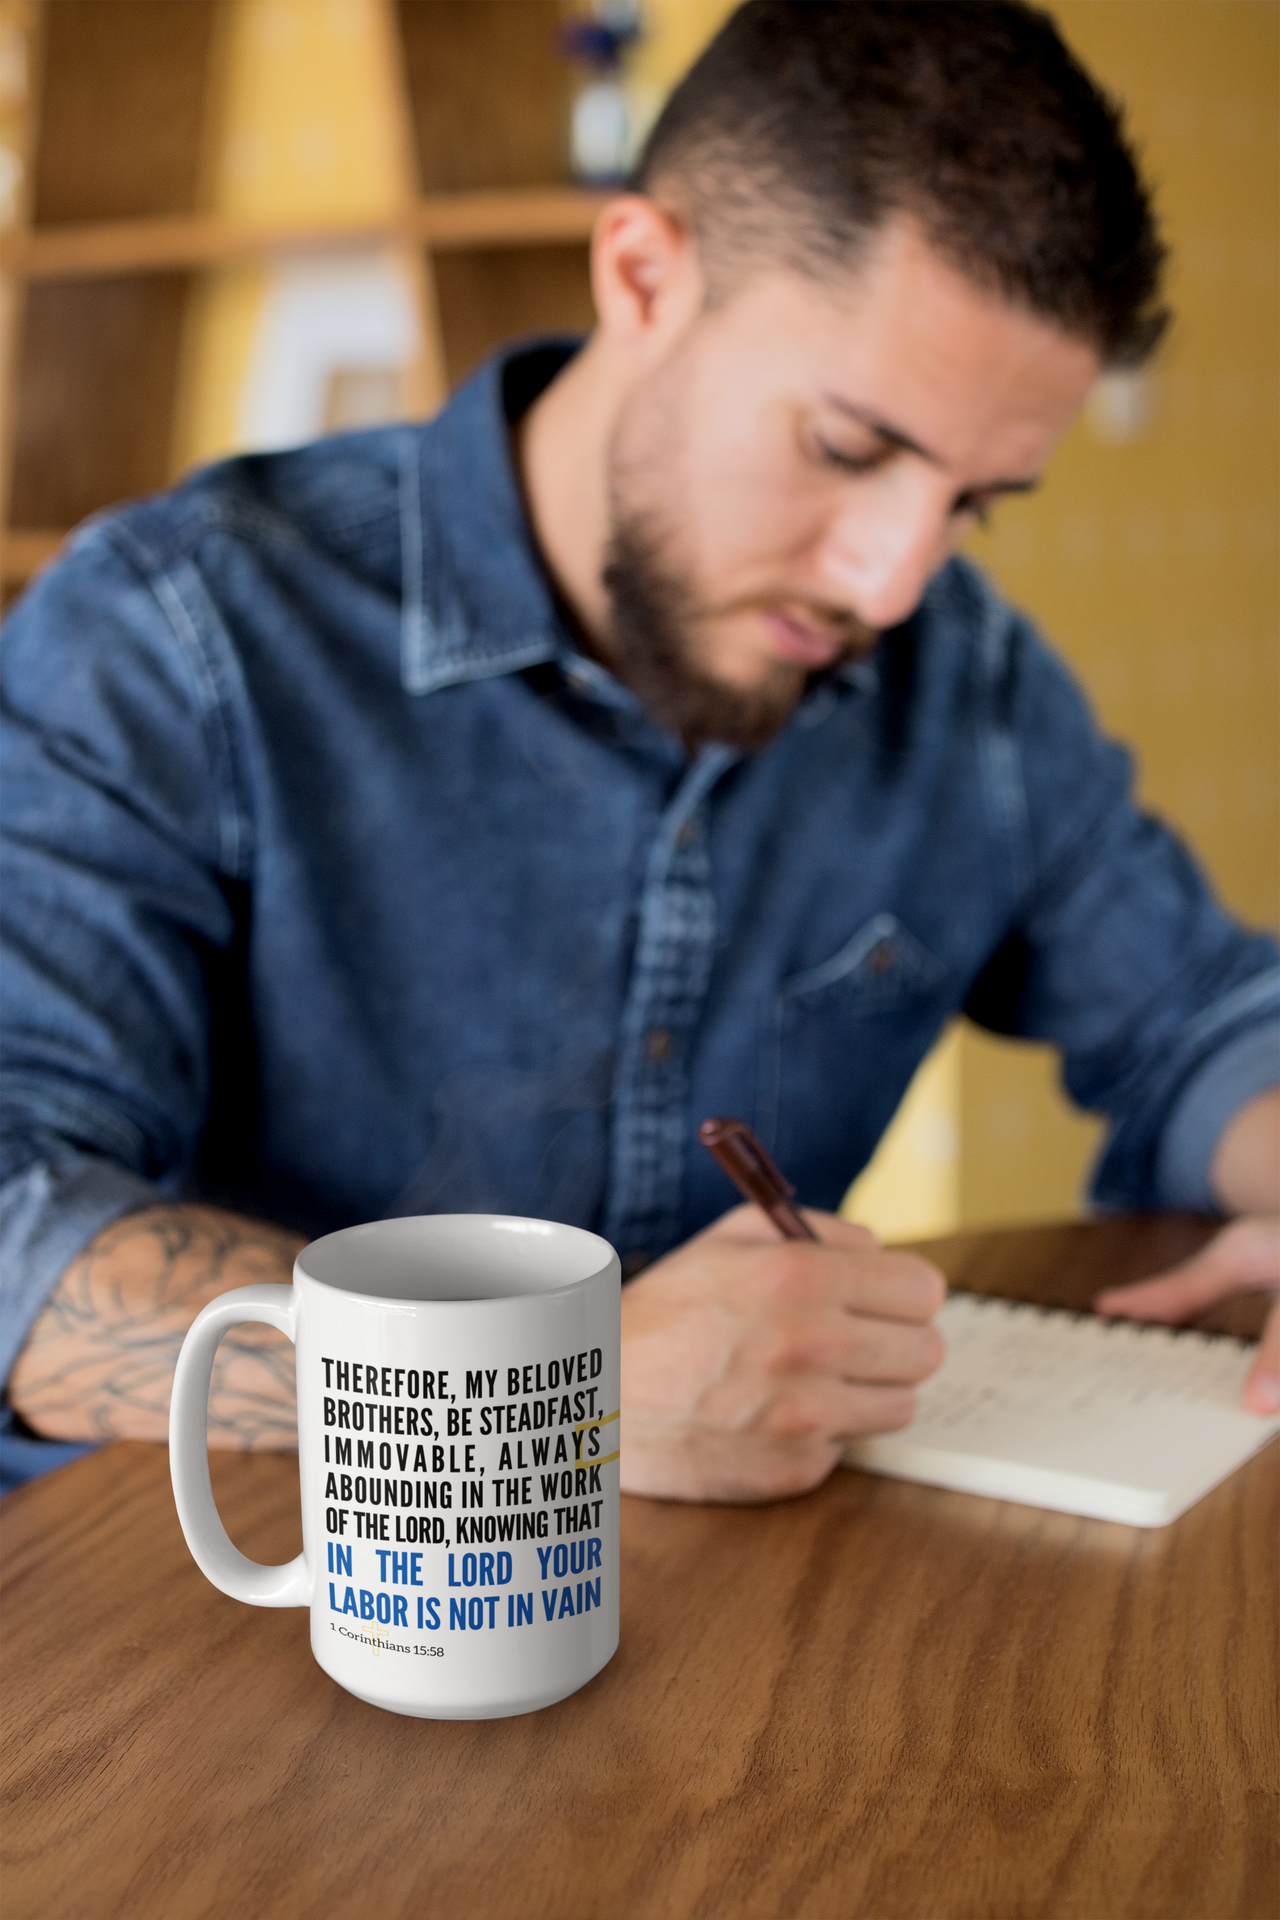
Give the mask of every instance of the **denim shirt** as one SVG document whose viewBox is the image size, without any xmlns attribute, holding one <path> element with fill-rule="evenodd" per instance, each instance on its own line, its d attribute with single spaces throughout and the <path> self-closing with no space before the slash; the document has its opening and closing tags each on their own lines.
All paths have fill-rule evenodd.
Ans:
<svg viewBox="0 0 1280 1920">
<path fill-rule="evenodd" d="M 534 549 L 511 464 L 508 427 L 573 350 L 547 341 L 514 351 L 477 374 L 435 419 L 216 465 L 169 493 L 90 522 L 5 627 L 5 1112 L 0 1180 L 0 1367 L 4 1376 L 55 1281 L 78 1251 L 117 1214 L 193 1195 L 313 1234 L 388 1214 L 479 1209 L 551 1217 L 603 1232 L 633 1271 L 709 1222 L 737 1198 L 693 1133 L 709 1112 L 749 1118 L 812 1205 L 832 1209 L 871 1153 L 925 1051 L 961 1008 L 996 1031 L 1056 1041 L 1072 1097 L 1112 1122 L 1093 1192 L 1107 1206 L 1211 1205 L 1206 1168 L 1225 1120 L 1276 1075 L 1277 949 L 1227 918 L 1179 841 L 1131 804 L 1127 755 L 1100 737 L 1066 669 L 969 563 L 953 559 L 869 660 L 814 680 L 781 734 L 751 757 L 711 744 L 690 759 L 611 675 L 575 650 Z M 10 1437 L 10 1475 L 69 1452 Z"/>
</svg>

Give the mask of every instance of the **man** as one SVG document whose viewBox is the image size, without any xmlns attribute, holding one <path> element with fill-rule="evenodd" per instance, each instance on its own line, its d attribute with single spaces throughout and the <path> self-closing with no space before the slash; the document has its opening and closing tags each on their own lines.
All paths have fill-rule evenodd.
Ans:
<svg viewBox="0 0 1280 1920">
<path fill-rule="evenodd" d="M 592 249 L 599 324 L 589 342 L 517 349 L 472 381 L 435 422 L 228 465 L 90 528 L 13 617 L 6 654 L 11 839 L 5 1325 L 11 1457 L 113 1434 L 163 1438 L 174 1355 L 195 1310 L 222 1288 L 286 1274 L 305 1237 L 378 1214 L 483 1208 L 550 1215 L 604 1231 L 624 1259 L 624 1486 L 682 1498 L 764 1499 L 815 1485 L 851 1434 L 900 1427 L 941 1354 L 938 1274 L 827 1213 L 816 1246 L 781 1245 L 762 1215 L 738 1207 L 692 1132 L 707 1111 L 752 1118 L 813 1206 L 833 1209 L 946 1018 L 962 1008 L 995 1029 L 1057 1040 L 1072 1094 L 1113 1122 L 1094 1190 L 1107 1205 L 1205 1205 L 1242 1215 L 1198 1262 L 1106 1308 L 1173 1319 L 1237 1287 L 1277 1282 L 1276 947 L 1228 921 L 1180 846 L 1129 805 L 1125 756 L 1099 739 L 1065 671 L 953 547 L 1001 495 L 1031 489 L 1102 367 L 1137 363 L 1160 336 L 1159 241 L 1116 118 L 1040 16 L 1020 6 L 750 1 L 671 98 L 630 192 L 604 210 Z M 213 1444 L 290 1445 L 289 1355 L 251 1329 L 225 1345 L 209 1409 Z M 1247 1389 L 1259 1411 L 1280 1401 L 1280 1327 L 1274 1320 Z"/>
</svg>

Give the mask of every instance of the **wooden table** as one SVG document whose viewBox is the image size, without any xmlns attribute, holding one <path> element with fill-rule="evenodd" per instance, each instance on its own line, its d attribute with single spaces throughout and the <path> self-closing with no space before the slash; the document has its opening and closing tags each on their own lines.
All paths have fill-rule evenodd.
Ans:
<svg viewBox="0 0 1280 1920">
<path fill-rule="evenodd" d="M 190 1561 L 176 1522 L 163 1449 L 119 1444 L 14 1494 L 5 1504 L 5 1920 L 160 1917 L 470 1920 L 829 1916 L 834 1920 L 1273 1919 L 1276 1908 L 1276 1526 L 1280 1447 L 1272 1446 L 1168 1529 L 1146 1532 L 840 1471 L 812 1496 L 759 1509 L 719 1509 L 623 1500 L 622 1647 L 590 1687 L 550 1711 L 496 1723 L 430 1723 L 382 1713 L 345 1694 L 311 1662 L 304 1615 L 239 1606 L 208 1585 Z M 1135 1277 L 1196 1245 L 1204 1223 L 1166 1219 L 959 1236 L 930 1249 L 953 1281 L 972 1289 L 1081 1305 L 1103 1281 Z M 215 1459 L 219 1504 L 240 1546 L 262 1560 L 289 1557 L 299 1546 L 295 1460 L 259 1455 Z"/>
</svg>

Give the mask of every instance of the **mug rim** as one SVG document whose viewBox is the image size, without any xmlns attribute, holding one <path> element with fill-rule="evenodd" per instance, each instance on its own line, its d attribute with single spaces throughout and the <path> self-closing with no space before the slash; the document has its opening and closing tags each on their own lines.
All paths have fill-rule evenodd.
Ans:
<svg viewBox="0 0 1280 1920">
<path fill-rule="evenodd" d="M 294 1284 L 300 1278 L 340 1297 L 398 1309 L 477 1309 L 492 1306 L 548 1301 L 560 1298 L 601 1278 L 614 1265 L 620 1270 L 620 1258 L 610 1242 L 588 1229 L 532 1216 L 458 1212 L 391 1216 L 369 1222 L 358 1222 L 316 1237 L 300 1250 L 294 1260 Z M 596 1245 L 604 1257 L 590 1273 L 536 1292 L 501 1293 L 433 1299 L 421 1299 L 352 1289 L 314 1274 L 303 1263 L 313 1249 L 344 1237 L 371 1233 L 407 1222 L 453 1223 L 466 1222 L 486 1226 L 504 1225 L 518 1231 L 527 1229 L 547 1238 L 567 1234 Z"/>
</svg>

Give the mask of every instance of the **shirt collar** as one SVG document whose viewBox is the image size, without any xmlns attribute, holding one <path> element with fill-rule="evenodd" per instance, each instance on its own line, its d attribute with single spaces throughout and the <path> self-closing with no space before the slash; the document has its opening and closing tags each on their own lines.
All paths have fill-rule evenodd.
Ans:
<svg viewBox="0 0 1280 1920">
<path fill-rule="evenodd" d="M 490 361 L 463 386 L 431 423 L 408 431 L 402 444 L 400 499 L 402 551 L 401 673 L 406 690 L 425 695 L 447 685 L 511 672 L 565 657 L 570 648 L 534 546 L 512 463 L 509 425 L 570 359 L 580 343 L 559 338 L 519 346 Z"/>
</svg>

